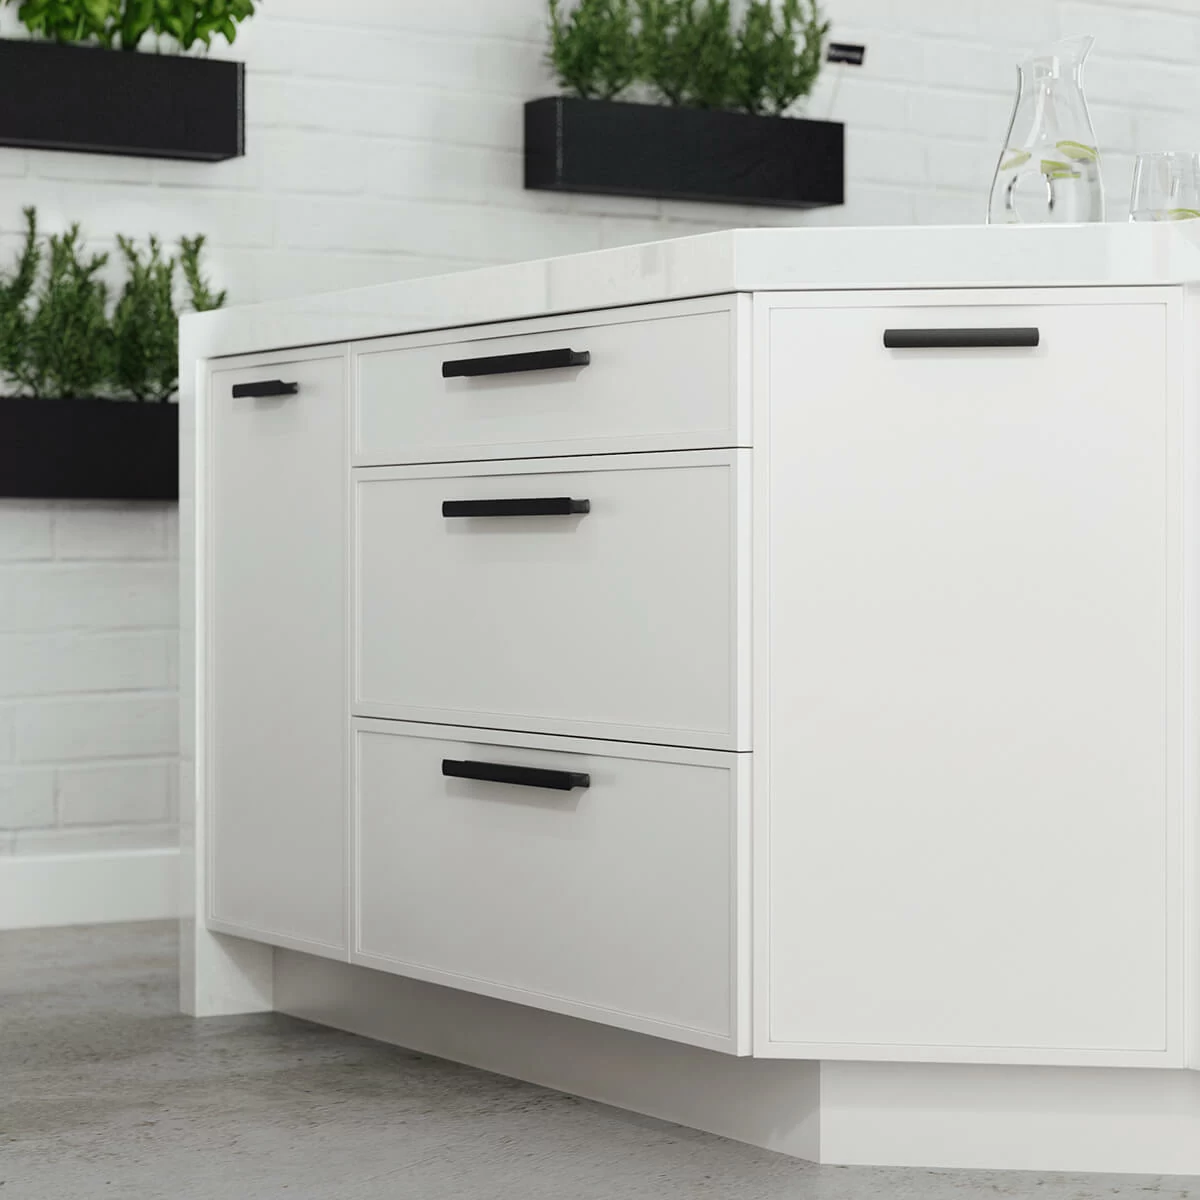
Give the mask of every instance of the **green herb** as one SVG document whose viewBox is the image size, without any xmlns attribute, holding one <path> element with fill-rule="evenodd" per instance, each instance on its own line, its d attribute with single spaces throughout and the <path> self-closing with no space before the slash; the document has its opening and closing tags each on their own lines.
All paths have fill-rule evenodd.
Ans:
<svg viewBox="0 0 1200 1200">
<path fill-rule="evenodd" d="M 120 13 L 120 0 L 3 0 L 10 4 L 19 4 L 18 18 L 32 33 L 62 42 L 78 42 L 96 39 L 111 46 Z"/>
<path fill-rule="evenodd" d="M 735 36 L 731 23 L 729 0 L 639 0 L 641 77 L 651 85 L 671 104 L 713 108 L 732 108 L 736 50 Z"/>
<path fill-rule="evenodd" d="M 64 234 L 48 237 L 47 271 L 35 293 L 27 321 L 24 349 L 14 371 L 15 380 L 35 396 L 71 397 L 93 395 L 105 387 L 113 374 L 113 338 L 107 315 L 108 288 L 98 276 L 108 261 L 108 254 L 85 255 L 79 224 L 75 224 Z"/>
<path fill-rule="evenodd" d="M 568 16 L 560 11 L 560 0 L 549 0 L 551 44 L 549 58 L 562 86 L 579 96 L 611 99 L 628 87 L 636 75 L 638 49 L 633 27 L 631 0 L 581 0 Z"/>
<path fill-rule="evenodd" d="M 684 101 L 700 108 L 727 108 L 733 105 L 733 83 L 735 71 L 735 39 L 730 17 L 730 0 L 704 0 L 703 6 L 696 14 L 690 37 L 693 68 Z"/>
<path fill-rule="evenodd" d="M 185 237 L 181 240 L 180 261 L 183 274 L 189 290 L 191 306 L 196 311 L 201 312 L 220 308 L 224 305 L 227 295 L 225 290 L 215 294 L 201 272 L 200 261 L 206 239 L 203 234 L 191 239 Z"/>
<path fill-rule="evenodd" d="M 42 255 L 38 239 L 36 211 L 32 207 L 24 209 L 26 225 L 24 242 L 12 274 L 8 279 L 0 278 L 0 374 L 15 378 L 28 352 L 28 303 L 36 283 Z"/>
<path fill-rule="evenodd" d="M 771 112 L 777 115 L 786 111 L 795 101 L 811 92 L 821 69 L 829 23 L 822 20 L 816 0 L 805 0 L 807 7 L 802 12 L 802 0 L 784 0 L 778 12 L 769 0 L 749 0 L 739 35 L 734 78 L 734 93 L 739 107 L 754 113 Z"/>
<path fill-rule="evenodd" d="M 563 89 L 581 97 L 612 98 L 636 81 L 649 85 L 669 104 L 781 114 L 812 90 L 821 69 L 829 23 L 823 20 L 817 0 L 748 0 L 740 24 L 734 24 L 730 0 L 579 0 L 569 13 L 563 11 L 564 0 L 550 0 L 550 59 Z"/>
<path fill-rule="evenodd" d="M 235 41 L 238 24 L 254 15 L 256 0 L 154 0 L 153 7 L 154 11 L 149 28 L 155 33 L 174 37 L 186 51 L 198 42 L 208 48 L 215 36 L 222 36 L 230 45 Z M 144 6 L 151 0 L 126 0 L 126 11 L 138 3 Z"/>
<path fill-rule="evenodd" d="M 227 294 L 214 291 L 201 270 L 204 236 L 182 239 L 178 260 L 165 253 L 158 239 L 151 237 L 143 251 L 129 238 L 117 237 L 126 280 L 109 314 L 109 289 L 100 276 L 108 261 L 108 254 L 87 255 L 78 224 L 66 233 L 39 240 L 36 212 L 26 208 L 25 241 L 10 274 L 0 273 L 0 374 L 23 393 L 58 397 L 112 395 L 141 400 L 167 400 L 178 388 L 178 344 L 177 273 L 182 273 L 189 305 L 199 312 L 223 306 Z"/>
<path fill-rule="evenodd" d="M 176 391 L 178 383 L 178 359 L 177 316 L 173 299 L 176 261 L 162 258 L 160 244 L 156 238 L 150 237 L 148 251 L 144 257 L 130 239 L 118 236 L 118 243 L 128 271 L 128 278 L 114 311 L 112 321 L 115 359 L 112 379 L 118 390 L 139 400 L 167 398 Z"/>
<path fill-rule="evenodd" d="M 694 48 L 696 23 L 695 8 L 696 0 L 637 0 L 640 19 L 639 54 L 639 78 L 652 85 L 671 105 L 683 105 L 690 93 L 694 66 Z"/>
<path fill-rule="evenodd" d="M 123 50 L 134 50 L 147 34 L 172 37 L 186 50 L 199 43 L 207 47 L 218 34 L 231 44 L 237 35 L 237 25 L 254 15 L 256 0 L 0 0 L 0 4 L 18 5 L 18 19 L 34 34 L 63 42 L 96 41 L 109 48 L 119 44 Z"/>
</svg>

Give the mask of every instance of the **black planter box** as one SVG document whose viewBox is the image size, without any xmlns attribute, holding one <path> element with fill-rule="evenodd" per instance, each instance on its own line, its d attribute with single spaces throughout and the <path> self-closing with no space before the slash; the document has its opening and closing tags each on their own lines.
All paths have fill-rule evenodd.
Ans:
<svg viewBox="0 0 1200 1200">
<path fill-rule="evenodd" d="M 244 68 L 242 63 L 152 53 L 130 52 L 0 38 L 0 79 L 3 83 L 3 98 L 0 102 L 0 145 L 147 157 L 218 161 L 244 154 Z"/>
<path fill-rule="evenodd" d="M 709 110 L 551 96 L 525 105 L 525 187 L 532 189 L 805 208 L 844 203 L 844 127 L 840 123 Z"/>
<path fill-rule="evenodd" d="M 178 499 L 178 405 L 174 403 L 118 401 L 99 399 L 37 399 L 0 397 L 0 496 L 35 498 L 169 500 Z"/>
</svg>

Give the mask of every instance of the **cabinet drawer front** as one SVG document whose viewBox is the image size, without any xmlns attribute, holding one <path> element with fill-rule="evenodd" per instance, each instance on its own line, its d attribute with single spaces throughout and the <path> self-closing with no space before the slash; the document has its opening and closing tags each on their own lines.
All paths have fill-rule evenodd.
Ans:
<svg viewBox="0 0 1200 1200">
<path fill-rule="evenodd" d="M 529 462 L 492 467 L 363 471 L 357 475 L 357 714 L 721 749 L 743 749 L 747 734 L 739 728 L 738 613 L 736 558 L 746 506 L 738 503 L 746 451 L 575 460 L 579 469 L 547 470 Z"/>
<path fill-rule="evenodd" d="M 739 971 L 747 946 L 740 923 L 738 855 L 745 843 L 738 835 L 739 775 L 748 775 L 749 756 L 495 734 L 400 723 L 357 722 L 357 926 L 354 961 L 393 972 L 714 1049 L 741 1050 Z M 464 763 L 472 775 L 516 777 L 506 782 L 458 777 Z"/>
<path fill-rule="evenodd" d="M 521 322 L 469 334 L 459 331 L 363 344 L 356 349 L 355 463 L 374 465 L 738 446 L 735 424 L 736 311 L 731 301 L 717 300 L 703 304 L 665 305 L 537 323 Z"/>
</svg>

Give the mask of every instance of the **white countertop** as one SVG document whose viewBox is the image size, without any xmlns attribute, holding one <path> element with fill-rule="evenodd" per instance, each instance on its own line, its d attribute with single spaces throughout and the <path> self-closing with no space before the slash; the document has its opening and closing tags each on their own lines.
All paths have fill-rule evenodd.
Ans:
<svg viewBox="0 0 1200 1200">
<path fill-rule="evenodd" d="M 273 302 L 183 317 L 184 357 L 202 358 L 740 291 L 819 290 L 1047 286 L 1161 285 L 1200 282 L 1200 221 L 1163 224 L 1116 223 L 1072 226 L 800 228 L 737 230 Z"/>
</svg>

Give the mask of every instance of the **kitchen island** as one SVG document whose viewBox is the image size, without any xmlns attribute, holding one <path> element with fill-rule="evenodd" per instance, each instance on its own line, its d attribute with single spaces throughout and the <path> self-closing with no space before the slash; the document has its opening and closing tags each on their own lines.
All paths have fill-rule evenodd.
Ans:
<svg viewBox="0 0 1200 1200">
<path fill-rule="evenodd" d="M 1200 953 L 1196 877 L 1197 372 L 1200 235 L 1183 225 L 738 231 L 188 317 L 183 323 L 184 793 L 188 859 L 182 1006 L 198 1016 L 275 1009 L 824 1162 L 1200 1174 Z"/>
</svg>

